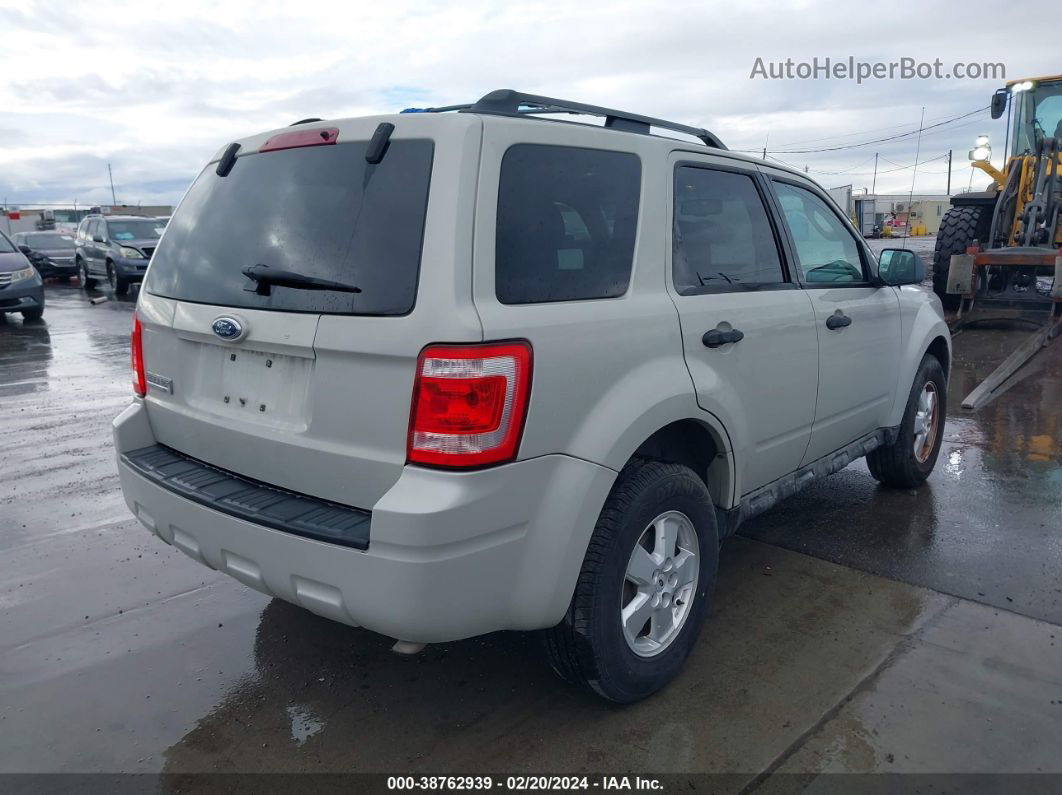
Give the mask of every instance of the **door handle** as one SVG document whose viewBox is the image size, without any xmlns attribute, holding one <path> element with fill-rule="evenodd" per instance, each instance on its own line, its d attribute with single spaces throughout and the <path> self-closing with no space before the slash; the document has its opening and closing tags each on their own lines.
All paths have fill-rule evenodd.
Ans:
<svg viewBox="0 0 1062 795">
<path fill-rule="evenodd" d="M 838 313 L 830 316 L 826 321 L 827 328 L 831 330 L 835 330 L 846 327 L 851 325 L 852 321 L 850 317 L 842 313 Z"/>
<path fill-rule="evenodd" d="M 730 343 L 735 343 L 741 341 L 745 335 L 739 329 L 732 329 L 728 331 L 724 331 L 719 329 L 712 329 L 704 334 L 702 338 L 702 342 L 706 347 L 715 348 Z"/>
</svg>

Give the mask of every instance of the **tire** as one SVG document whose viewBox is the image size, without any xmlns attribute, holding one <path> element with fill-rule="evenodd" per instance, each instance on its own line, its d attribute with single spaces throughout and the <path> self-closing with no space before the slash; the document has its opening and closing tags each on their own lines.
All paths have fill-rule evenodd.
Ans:
<svg viewBox="0 0 1062 795">
<path fill-rule="evenodd" d="M 113 263 L 107 263 L 107 269 L 108 281 L 115 295 L 119 296 L 123 296 L 127 294 L 129 289 L 129 281 L 121 276 L 117 271 Z"/>
<path fill-rule="evenodd" d="M 635 458 L 618 476 L 593 532 L 568 611 L 557 626 L 541 633 L 549 664 L 561 677 L 616 703 L 636 702 L 659 690 L 676 676 L 697 640 L 716 577 L 719 547 L 714 507 L 706 486 L 690 468 L 676 464 Z M 632 610 L 632 615 L 661 617 L 659 626 L 651 617 L 638 630 L 638 618 L 627 623 L 631 635 L 643 635 L 629 640 L 621 615 L 622 605 L 648 605 L 644 610 Z M 654 566 L 656 571 L 638 568 L 647 575 L 639 587 L 627 575 L 636 552 L 644 566 Z M 679 547 L 670 546 L 668 557 L 660 548 L 663 526 L 674 528 Z M 650 637 L 658 626 L 667 628 L 670 615 L 673 627 L 669 635 L 659 634 L 661 643 Z"/>
<path fill-rule="evenodd" d="M 934 291 L 938 296 L 946 309 L 957 309 L 961 300 L 961 296 L 947 293 L 946 288 L 951 256 L 955 254 L 963 254 L 970 245 L 986 242 L 991 221 L 991 208 L 978 206 L 963 206 L 950 208 L 942 219 L 938 231 L 934 252 L 932 277 Z"/>
<path fill-rule="evenodd" d="M 38 321 L 42 319 L 44 312 L 44 307 L 31 310 L 26 310 L 21 312 L 24 321 Z"/>
<path fill-rule="evenodd" d="M 933 470 L 940 451 L 946 417 L 947 395 L 947 385 L 943 368 L 935 356 L 927 353 L 922 360 L 911 388 L 899 433 L 892 443 L 878 448 L 866 456 L 869 469 L 873 477 L 885 486 L 897 488 L 911 488 L 921 485 Z M 922 454 L 916 454 L 916 425 L 923 428 L 920 410 L 924 404 L 920 403 L 927 389 L 934 393 L 935 409 L 932 418 L 927 421 L 925 444 L 921 445 Z"/>
<path fill-rule="evenodd" d="M 86 290 L 96 288 L 96 281 L 89 273 L 87 263 L 78 256 L 77 261 L 79 279 L 82 288 Z"/>
</svg>

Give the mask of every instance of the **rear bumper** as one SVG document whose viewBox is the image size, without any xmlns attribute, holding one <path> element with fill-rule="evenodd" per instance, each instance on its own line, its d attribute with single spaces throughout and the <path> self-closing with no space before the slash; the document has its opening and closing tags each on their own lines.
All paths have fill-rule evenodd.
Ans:
<svg viewBox="0 0 1062 795">
<path fill-rule="evenodd" d="M 149 530 L 203 564 L 226 573 L 252 587 L 335 620 L 414 642 L 443 642 L 505 629 L 534 629 L 555 625 L 567 608 L 593 527 L 616 474 L 611 470 L 570 456 L 545 456 L 477 472 L 444 472 L 406 466 L 398 481 L 371 509 L 368 550 L 364 551 L 295 535 L 223 513 L 165 489 L 123 462 L 120 455 L 155 444 L 147 412 L 139 400 L 115 419 L 114 430 L 122 488 L 129 508 Z"/>
</svg>

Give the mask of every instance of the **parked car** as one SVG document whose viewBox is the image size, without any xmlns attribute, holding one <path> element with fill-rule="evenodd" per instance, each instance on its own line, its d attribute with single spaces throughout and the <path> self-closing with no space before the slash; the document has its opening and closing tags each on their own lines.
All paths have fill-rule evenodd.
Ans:
<svg viewBox="0 0 1062 795">
<path fill-rule="evenodd" d="M 880 262 L 819 185 L 795 170 L 728 151 L 706 130 L 566 101 L 499 91 L 457 111 L 311 122 L 246 138 L 220 149 L 175 211 L 139 294 L 132 335 L 133 402 L 113 423 L 125 502 L 147 529 L 196 560 L 312 612 L 402 640 L 396 651 L 503 630 L 541 630 L 547 656 L 560 675 L 619 703 L 646 697 L 675 676 L 697 639 L 716 577 L 719 543 L 744 521 L 806 485 L 866 455 L 872 475 L 888 487 L 917 488 L 934 468 L 943 429 L 951 342 L 938 298 L 918 285 L 925 269 L 911 251 L 888 251 Z M 605 127 L 535 117 L 533 107 L 605 116 Z M 692 136 L 690 142 L 649 133 L 654 129 Z"/>
<path fill-rule="evenodd" d="M 75 263 L 75 239 L 73 235 L 59 231 L 39 231 L 35 232 L 22 232 L 13 236 L 14 242 L 27 257 L 43 278 L 56 277 L 63 281 L 68 281 L 71 276 L 77 275 L 77 267 Z"/>
<path fill-rule="evenodd" d="M 141 216 L 113 216 L 89 215 L 82 220 L 77 233 L 75 259 L 82 286 L 86 289 L 94 288 L 99 278 L 105 279 L 116 295 L 126 295 L 130 285 L 141 282 L 163 228 L 155 219 Z"/>
<path fill-rule="evenodd" d="M 40 275 L 27 258 L 7 235 L 0 231 L 0 314 L 20 312 L 25 320 L 35 321 L 40 320 L 44 313 L 45 301 L 43 282 Z"/>
</svg>

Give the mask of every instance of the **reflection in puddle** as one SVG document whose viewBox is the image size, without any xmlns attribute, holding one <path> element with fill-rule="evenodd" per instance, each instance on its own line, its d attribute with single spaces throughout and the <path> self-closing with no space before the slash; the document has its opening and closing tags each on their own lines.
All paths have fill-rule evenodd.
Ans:
<svg viewBox="0 0 1062 795">
<path fill-rule="evenodd" d="M 302 745 L 309 738 L 320 732 L 324 726 L 323 722 L 304 706 L 295 704 L 287 706 L 287 712 L 291 722 L 291 736 L 297 745 Z"/>
</svg>

